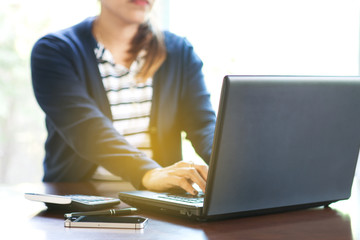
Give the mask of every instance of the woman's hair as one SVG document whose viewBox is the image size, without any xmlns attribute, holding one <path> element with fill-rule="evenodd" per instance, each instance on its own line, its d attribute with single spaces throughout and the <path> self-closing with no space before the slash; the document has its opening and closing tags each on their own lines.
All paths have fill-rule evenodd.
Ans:
<svg viewBox="0 0 360 240">
<path fill-rule="evenodd" d="M 164 61 L 166 57 L 166 49 L 162 32 L 158 30 L 149 20 L 139 26 L 137 33 L 132 40 L 131 45 L 129 52 L 133 62 L 142 50 L 145 50 L 145 60 L 140 70 L 137 74 L 136 77 L 139 82 L 143 82 L 154 75 Z"/>
</svg>

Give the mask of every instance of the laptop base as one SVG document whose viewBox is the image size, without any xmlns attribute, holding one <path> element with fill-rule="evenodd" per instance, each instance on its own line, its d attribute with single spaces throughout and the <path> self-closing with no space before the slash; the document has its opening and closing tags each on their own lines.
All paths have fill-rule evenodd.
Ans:
<svg viewBox="0 0 360 240">
<path fill-rule="evenodd" d="M 164 206 L 164 202 L 159 203 L 155 200 L 151 199 L 143 199 L 139 198 L 137 199 L 132 196 L 127 196 L 128 193 L 124 193 L 120 192 L 119 195 L 120 200 L 121 200 L 127 204 L 142 210 L 164 214 L 187 219 L 190 220 L 202 222 L 243 217 L 248 217 L 264 215 L 277 213 L 281 213 L 291 211 L 297 211 L 311 208 L 322 207 L 327 208 L 333 203 L 344 199 L 314 203 L 305 204 L 273 208 L 233 213 L 216 215 L 210 216 L 206 216 L 202 215 L 203 208 L 194 208 L 193 210 L 189 210 L 189 208 L 179 209 L 178 205 L 172 207 L 171 204 Z"/>
</svg>

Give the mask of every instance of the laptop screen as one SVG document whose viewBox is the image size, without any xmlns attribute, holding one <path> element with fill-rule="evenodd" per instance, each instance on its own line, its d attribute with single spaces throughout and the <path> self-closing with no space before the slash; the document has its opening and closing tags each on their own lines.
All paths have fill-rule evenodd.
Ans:
<svg viewBox="0 0 360 240">
<path fill-rule="evenodd" d="M 312 205 L 320 205 L 350 197 L 352 183 L 360 145 L 360 77 L 282 76 L 225 76 L 223 84 L 214 143 L 207 186 L 207 194 L 204 205 L 206 215 L 213 215 L 254 211 L 291 206 Z"/>
</svg>

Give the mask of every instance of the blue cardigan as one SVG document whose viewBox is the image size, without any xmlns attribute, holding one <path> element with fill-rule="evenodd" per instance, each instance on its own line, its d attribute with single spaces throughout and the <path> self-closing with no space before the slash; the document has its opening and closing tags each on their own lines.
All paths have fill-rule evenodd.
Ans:
<svg viewBox="0 0 360 240">
<path fill-rule="evenodd" d="M 216 117 L 210 102 L 210 96 L 205 86 L 202 71 L 202 63 L 187 40 L 168 32 L 164 32 L 167 51 L 167 58 L 153 78 L 153 100 L 150 119 L 151 142 L 154 154 L 152 161 L 137 149 L 128 144 L 124 138 L 113 127 L 110 108 L 97 65 L 94 49 L 97 43 L 91 32 L 94 16 L 70 28 L 44 36 L 34 46 L 31 57 L 32 82 L 35 95 L 40 106 L 46 115 L 46 124 L 48 135 L 45 145 L 44 174 L 43 181 L 78 181 L 89 180 L 99 164 L 115 174 L 121 176 L 125 179 L 131 181 L 135 187 L 141 188 L 141 179 L 145 172 L 153 168 L 170 165 L 182 159 L 181 148 L 181 131 L 185 131 L 198 154 L 207 162 L 209 161 L 213 139 Z"/>
</svg>

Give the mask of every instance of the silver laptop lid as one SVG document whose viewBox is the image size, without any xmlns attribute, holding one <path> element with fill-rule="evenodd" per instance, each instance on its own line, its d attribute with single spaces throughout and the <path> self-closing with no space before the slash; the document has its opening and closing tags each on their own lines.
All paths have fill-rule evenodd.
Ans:
<svg viewBox="0 0 360 240">
<path fill-rule="evenodd" d="M 350 194 L 360 143 L 360 77 L 273 76 L 226 76 L 224 80 L 215 135 L 215 139 L 211 161 L 204 207 L 204 212 L 207 216 L 256 211 L 294 206 L 321 205 L 348 198 Z"/>
</svg>

